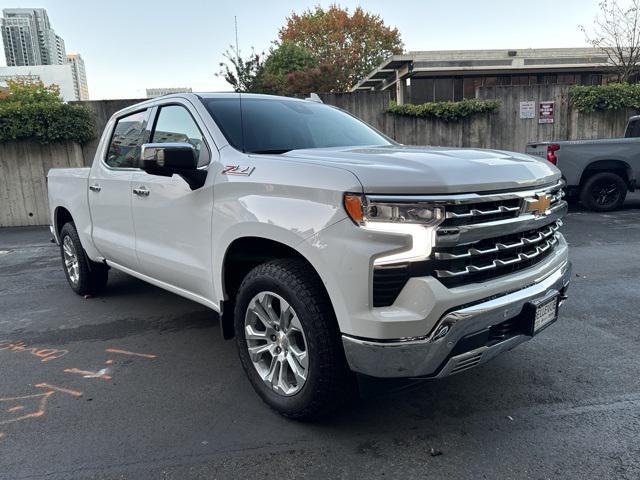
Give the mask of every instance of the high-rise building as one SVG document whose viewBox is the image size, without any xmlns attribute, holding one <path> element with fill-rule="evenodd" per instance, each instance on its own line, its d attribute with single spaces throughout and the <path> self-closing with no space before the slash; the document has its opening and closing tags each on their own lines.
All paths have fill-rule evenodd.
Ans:
<svg viewBox="0 0 640 480">
<path fill-rule="evenodd" d="M 3 17 L 0 23 L 7 65 L 10 66 L 49 65 L 62 65 L 66 63 L 64 42 L 62 38 L 57 35 L 51 25 L 46 10 L 41 8 L 11 8 L 3 10 Z"/>
<path fill-rule="evenodd" d="M 63 64 L 67 63 L 67 56 L 66 52 L 64 39 L 58 35 L 56 35 L 56 64 Z"/>
<path fill-rule="evenodd" d="M 88 87 L 84 62 L 80 54 L 67 54 L 66 59 L 67 63 L 71 65 L 73 77 L 75 93 L 78 100 L 89 100 L 89 96 Z"/>
<path fill-rule="evenodd" d="M 5 52 L 7 66 L 14 66 L 37 65 L 41 63 L 41 58 L 40 47 L 35 19 L 31 17 L 17 17 L 7 16 L 5 12 L 5 17 L 0 20 L 0 26 Z"/>
<path fill-rule="evenodd" d="M 50 23 L 46 10 L 41 8 L 9 8 L 2 10 L 3 18 L 0 18 L 0 26 L 5 52 L 7 67 L 3 68 L 0 77 L 0 85 L 8 80 L 22 79 L 39 80 L 48 85 L 54 83 L 60 87 L 62 97 L 66 100 L 89 100 L 87 80 L 84 62 L 79 54 L 67 55 L 63 38 L 56 34 Z M 37 68 L 20 68 L 37 66 Z"/>
</svg>

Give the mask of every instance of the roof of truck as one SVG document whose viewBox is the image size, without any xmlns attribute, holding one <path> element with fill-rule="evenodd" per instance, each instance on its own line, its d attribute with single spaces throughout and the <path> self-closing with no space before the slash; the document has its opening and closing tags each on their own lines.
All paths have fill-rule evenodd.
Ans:
<svg viewBox="0 0 640 480">
<path fill-rule="evenodd" d="M 222 98 L 229 97 L 258 98 L 267 99 L 285 99 L 291 101 L 297 101 L 304 102 L 310 100 L 306 99 L 265 94 L 228 92 L 190 92 L 188 93 L 174 93 L 156 97 L 134 104 L 128 106 L 116 112 L 113 116 L 120 116 L 127 113 L 133 112 L 142 108 L 150 107 L 173 98 L 180 98 L 193 101 L 196 99 Z"/>
</svg>

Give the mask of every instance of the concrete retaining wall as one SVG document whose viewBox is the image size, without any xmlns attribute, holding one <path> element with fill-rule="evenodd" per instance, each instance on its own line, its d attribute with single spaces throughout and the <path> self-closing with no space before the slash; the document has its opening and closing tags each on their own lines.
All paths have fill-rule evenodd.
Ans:
<svg viewBox="0 0 640 480">
<path fill-rule="evenodd" d="M 0 227 L 12 226 L 44 225 L 49 223 L 46 178 L 49 168 L 68 167 L 83 167 L 84 159 L 81 147 L 73 142 L 68 142 L 49 145 L 44 145 L 31 141 L 18 141 L 0 144 Z"/>
</svg>

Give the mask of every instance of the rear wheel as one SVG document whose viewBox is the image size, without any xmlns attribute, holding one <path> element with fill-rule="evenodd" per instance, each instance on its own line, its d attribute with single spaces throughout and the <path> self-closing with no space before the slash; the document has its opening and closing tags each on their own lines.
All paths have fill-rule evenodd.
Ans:
<svg viewBox="0 0 640 480">
<path fill-rule="evenodd" d="M 336 320 L 327 295 L 316 273 L 305 262 L 295 259 L 281 259 L 257 266 L 245 277 L 238 293 L 234 316 L 235 335 L 242 365 L 254 389 L 267 404 L 283 415 L 295 419 L 311 419 L 329 413 L 351 397 L 354 385 L 352 375 L 347 368 Z"/>
<path fill-rule="evenodd" d="M 63 268 L 69 284 L 78 295 L 96 294 L 100 292 L 106 285 L 108 277 L 108 267 L 103 264 L 91 261 L 84 250 L 82 246 L 74 224 L 70 222 L 64 225 L 60 232 L 60 246 Z"/>
<path fill-rule="evenodd" d="M 601 172 L 593 175 L 587 179 L 582 187 L 580 195 L 580 199 L 584 206 L 590 210 L 595 211 L 609 211 L 619 209 L 623 204 L 625 200 L 627 192 L 627 186 L 623 178 L 616 174 L 611 172 Z"/>
</svg>

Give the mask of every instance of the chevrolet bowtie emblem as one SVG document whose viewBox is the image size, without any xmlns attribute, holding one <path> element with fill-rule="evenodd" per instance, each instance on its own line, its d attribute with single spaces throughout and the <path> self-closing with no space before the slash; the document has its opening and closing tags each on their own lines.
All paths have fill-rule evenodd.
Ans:
<svg viewBox="0 0 640 480">
<path fill-rule="evenodd" d="M 551 204 L 551 197 L 546 194 L 539 194 L 534 198 L 529 198 L 525 199 L 525 213 L 533 213 L 538 216 L 541 215 L 545 215 Z"/>
</svg>

